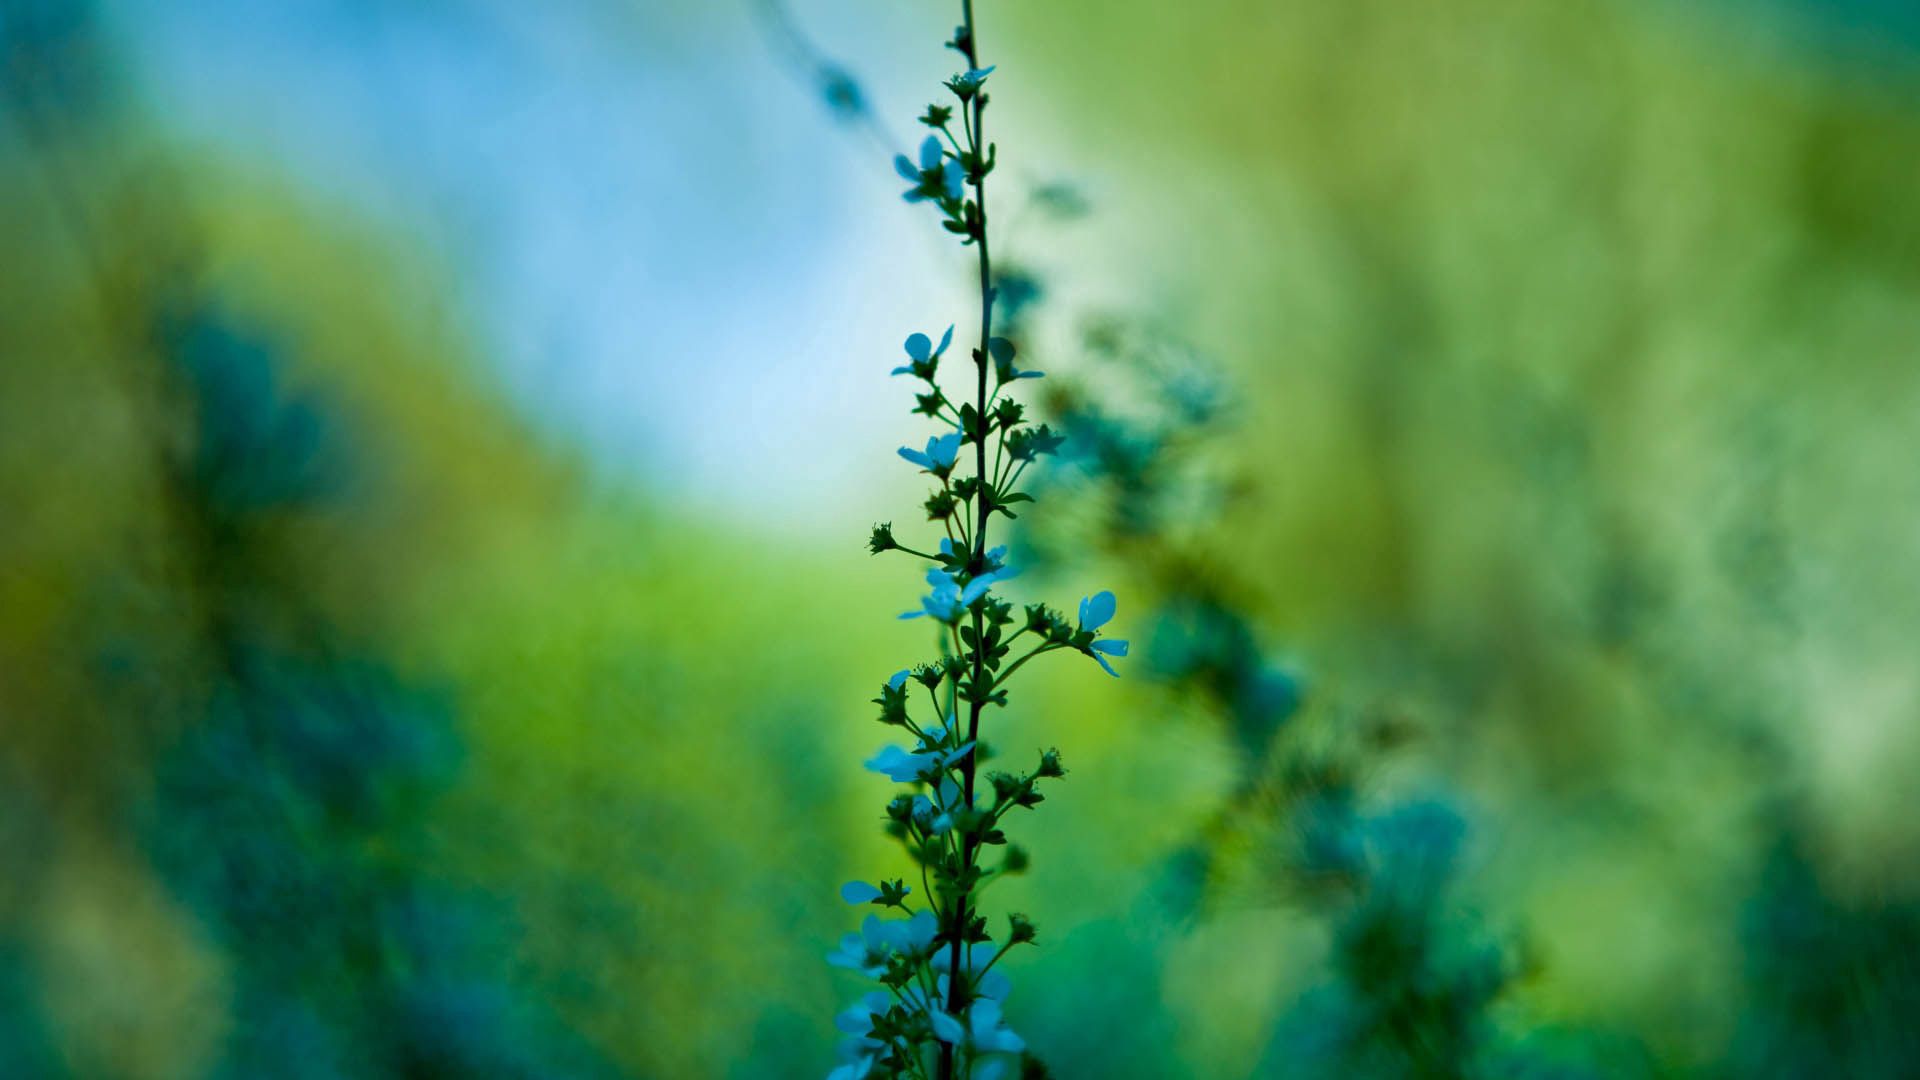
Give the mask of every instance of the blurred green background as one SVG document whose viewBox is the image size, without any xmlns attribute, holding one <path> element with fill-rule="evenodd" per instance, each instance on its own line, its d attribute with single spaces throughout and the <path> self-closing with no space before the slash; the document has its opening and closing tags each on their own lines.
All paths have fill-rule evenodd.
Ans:
<svg viewBox="0 0 1920 1080">
<path fill-rule="evenodd" d="M 821 959 L 852 919 L 835 887 L 905 870 L 878 830 L 888 785 L 858 764 L 885 740 L 865 703 L 878 680 L 924 653 L 912 567 L 865 555 L 869 522 L 908 523 L 920 493 L 892 448 L 925 437 L 887 373 L 905 333 L 966 320 L 969 262 L 900 199 L 887 160 L 950 68 L 948 6 L 853 0 L 635 2 L 0 0 L 0 1077 L 819 1076 L 831 1064 L 832 1013 L 859 989 Z M 1009 592 L 1058 604 L 1111 586 L 1136 653 L 1117 682 L 1080 663 L 1041 671 L 993 739 L 1010 752 L 1058 744 L 1073 775 L 1018 831 L 1036 863 L 991 898 L 1038 920 L 1043 948 L 1014 959 L 1009 1017 L 1060 1077 L 1902 1077 L 1920 1074 L 1920 664 L 1920 17 L 1909 3 L 1573 0 L 981 3 L 1002 164 L 996 239 L 1012 331 L 1046 379 L 1033 404 L 1073 439 L 1012 542 L 1031 570 Z"/>
</svg>

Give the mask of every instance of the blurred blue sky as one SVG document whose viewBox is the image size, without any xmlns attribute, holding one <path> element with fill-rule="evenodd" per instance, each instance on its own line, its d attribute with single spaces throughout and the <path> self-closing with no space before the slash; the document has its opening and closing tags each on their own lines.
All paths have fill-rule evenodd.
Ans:
<svg viewBox="0 0 1920 1080">
<path fill-rule="evenodd" d="M 962 256 L 940 241 L 931 219 L 900 202 L 890 165 L 875 143 L 838 124 L 776 52 L 748 3 L 522 5 L 504 2 L 384 4 L 352 0 L 144 2 L 111 9 L 112 20 L 156 118 L 198 150 L 275 173 L 330 209 L 343 205 L 452 266 L 456 291 L 448 317 L 466 320 L 516 396 L 549 431 L 584 446 L 614 476 L 639 476 L 666 498 L 700 511 L 754 513 L 769 498 L 825 529 L 865 512 L 874 480 L 905 480 L 889 451 L 914 428 L 877 422 L 906 399 L 884 376 L 902 336 L 961 311 Z M 943 63 L 941 11 L 837 4 L 809 8 L 809 29 L 854 48 L 848 64 L 909 96 L 877 104 L 903 133 L 925 92 L 923 72 Z M 805 486 L 769 483 L 769 469 L 806 475 Z"/>
</svg>

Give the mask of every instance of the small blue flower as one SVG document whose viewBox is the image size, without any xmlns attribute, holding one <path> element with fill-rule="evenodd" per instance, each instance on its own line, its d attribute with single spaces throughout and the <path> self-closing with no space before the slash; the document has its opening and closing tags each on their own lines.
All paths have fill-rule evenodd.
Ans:
<svg viewBox="0 0 1920 1080">
<path fill-rule="evenodd" d="M 861 932 L 844 935 L 838 949 L 827 957 L 830 965 L 857 971 L 876 979 L 885 972 L 889 956 L 896 951 L 916 958 L 928 953 L 938 929 L 937 919 L 931 911 L 923 910 L 904 920 L 884 920 L 876 915 L 868 915 L 862 924 Z"/>
<path fill-rule="evenodd" d="M 1088 630 L 1097 630 L 1113 618 L 1117 610 L 1117 600 L 1111 591 L 1103 591 L 1080 601 L 1079 620 L 1082 628 Z"/>
<path fill-rule="evenodd" d="M 924 365 L 942 356 L 951 344 L 954 328 L 951 324 L 946 330 L 937 348 L 933 346 L 930 338 L 925 334 L 916 332 L 905 339 L 904 348 L 909 358 L 915 364 L 898 366 L 892 370 L 891 374 L 917 374 L 916 365 Z"/>
<path fill-rule="evenodd" d="M 962 609 L 961 591 L 950 573 L 936 568 L 928 571 L 926 577 L 933 590 L 930 594 L 922 599 L 922 610 L 903 613 L 898 618 L 905 620 L 929 615 L 942 622 L 951 623 L 957 619 Z"/>
<path fill-rule="evenodd" d="M 975 1053 L 1020 1053 L 1025 1047 L 1024 1040 L 1004 1024 L 1000 1003 L 989 996 L 974 1000 L 969 1014 L 970 1041 Z"/>
<path fill-rule="evenodd" d="M 971 69 L 948 80 L 946 85 L 964 99 L 976 92 L 986 79 L 995 69 L 996 65 L 981 69 Z"/>
<path fill-rule="evenodd" d="M 938 921 L 932 911 L 923 909 L 906 920 L 883 920 L 875 915 L 868 915 L 861 929 L 868 948 L 889 949 L 910 955 L 924 954 L 929 950 L 938 931 Z"/>
<path fill-rule="evenodd" d="M 1103 591 L 1081 601 L 1079 609 L 1079 620 L 1082 631 L 1097 631 L 1111 620 L 1117 612 L 1117 601 L 1112 592 Z M 1107 660 L 1107 656 L 1127 656 L 1129 644 L 1127 640 L 1101 639 L 1092 642 L 1086 647 L 1101 666 L 1112 676 L 1118 677 L 1118 673 Z"/>
<path fill-rule="evenodd" d="M 877 978 L 886 971 L 887 956 L 885 950 L 873 948 L 869 940 L 860 933 L 849 933 L 843 936 L 837 949 L 826 957 L 830 966 L 857 971 L 869 978 Z"/>
<path fill-rule="evenodd" d="M 866 1036 L 871 1032 L 873 1015 L 886 1013 L 891 1006 L 892 1000 L 886 991 L 874 991 L 866 994 L 859 1000 L 836 1016 L 835 1023 L 840 1030 L 854 1036 Z"/>
<path fill-rule="evenodd" d="M 1035 379 L 1044 377 L 1044 372 L 1018 369 L 1014 362 L 1017 356 L 1017 350 L 1011 341 L 1003 337 L 994 337 L 989 340 L 989 352 L 995 363 L 997 379 L 1002 382 L 1020 379 Z"/>
<path fill-rule="evenodd" d="M 917 185 L 904 193 L 904 198 L 910 202 L 924 201 L 927 197 L 923 190 L 927 174 L 939 170 L 945 153 L 937 136 L 928 135 L 919 148 L 919 164 L 917 168 L 912 160 L 904 155 L 896 155 L 895 162 L 896 171 L 904 179 Z"/>
<path fill-rule="evenodd" d="M 960 587 L 951 572 L 935 568 L 927 571 L 927 582 L 934 587 L 932 592 L 922 599 L 922 610 L 902 613 L 899 619 L 910 619 L 929 615 L 942 622 L 953 623 L 974 603 L 987 594 L 994 584 L 1018 576 L 1018 570 L 1003 566 L 972 578 L 964 588 Z"/>
<path fill-rule="evenodd" d="M 896 745 L 889 745 L 884 747 L 873 757 L 863 763 L 868 770 L 886 775 L 895 783 L 909 783 L 919 779 L 921 775 L 936 770 L 939 766 L 940 760 L 937 755 L 928 753 L 909 753 Z"/>
<path fill-rule="evenodd" d="M 972 751 L 974 743 L 968 742 L 951 749 L 939 745 L 947 736 L 946 728 L 935 726 L 927 732 L 928 742 L 924 742 L 917 751 L 910 753 L 895 745 L 885 746 L 864 764 L 869 770 L 885 774 L 898 783 L 914 782 L 927 774 L 942 772 L 953 767 Z"/>
<path fill-rule="evenodd" d="M 889 678 L 887 685 L 889 689 L 898 690 L 902 687 L 911 673 L 911 669 L 902 669 Z"/>
<path fill-rule="evenodd" d="M 939 474 L 951 468 L 957 459 L 963 435 L 957 431 L 944 436 L 930 437 L 924 451 L 916 451 L 907 447 L 899 448 L 898 453 L 903 459 L 921 466 L 924 470 Z"/>
</svg>

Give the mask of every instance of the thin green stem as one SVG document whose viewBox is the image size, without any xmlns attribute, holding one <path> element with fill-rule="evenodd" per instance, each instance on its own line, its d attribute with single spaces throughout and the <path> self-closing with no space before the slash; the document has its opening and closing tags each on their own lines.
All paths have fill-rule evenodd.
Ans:
<svg viewBox="0 0 1920 1080">
<path fill-rule="evenodd" d="M 1020 462 L 1019 466 L 1014 470 L 1013 474 L 1006 482 L 1007 487 L 1010 489 L 1017 484 L 1019 479 L 1032 459 L 1030 458 Z"/>
<path fill-rule="evenodd" d="M 988 239 L 985 176 L 983 171 L 973 178 L 979 226 L 976 237 L 981 311 L 980 341 L 974 357 L 977 371 L 976 407 L 984 424 L 988 393 L 988 351 L 992 320 L 991 260 Z M 963 1005 L 962 949 L 969 919 L 968 898 L 964 890 L 957 899 L 950 927 L 950 980 L 948 1010 L 958 1018 Z M 977 89 L 971 101 L 971 123 L 966 125 L 969 147 L 976 163 L 982 160 L 984 152 L 984 111 L 986 95 Z M 970 69 L 980 68 L 972 0 L 963 0 L 963 51 Z M 983 615 L 977 608 L 974 613 L 975 646 L 971 657 L 974 687 L 978 688 L 985 680 L 985 639 Z M 985 498 L 976 500 L 977 525 L 973 534 L 973 567 L 977 573 L 988 535 L 988 511 Z M 975 754 L 969 754 L 962 764 L 962 806 L 972 807 L 975 787 Z M 954 1045 L 942 1043 L 939 1061 L 939 1080 L 953 1080 L 956 1064 Z M 977 740 L 982 703 L 978 693 L 969 705 L 968 740 Z M 976 439 L 976 475 L 983 486 L 988 480 L 985 439 Z M 962 842 L 962 872 L 971 867 L 978 853 L 970 840 Z M 963 123 L 968 116 L 963 102 Z"/>
<path fill-rule="evenodd" d="M 1026 654 L 1004 669 L 1000 671 L 992 684 L 992 690 L 996 691 L 1003 686 L 1013 673 L 1021 666 L 1036 656 L 1065 647 L 1057 643 L 1049 642 L 1038 647 Z"/>
</svg>

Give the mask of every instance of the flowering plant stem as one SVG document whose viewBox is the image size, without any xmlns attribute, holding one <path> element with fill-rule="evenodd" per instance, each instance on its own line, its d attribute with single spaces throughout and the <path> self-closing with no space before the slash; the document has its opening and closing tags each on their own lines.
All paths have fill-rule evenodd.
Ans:
<svg viewBox="0 0 1920 1080">
<path fill-rule="evenodd" d="M 900 909 L 906 919 L 865 918 L 860 933 L 848 934 L 828 960 L 882 984 L 837 1018 L 848 1038 L 830 1080 L 915 1077 L 925 1080 L 994 1080 L 1016 1061 L 1023 1075 L 1040 1075 L 1040 1066 L 1001 1016 L 1009 980 L 993 968 L 1012 946 L 1035 942 L 1037 929 L 1024 915 L 1010 914 L 1005 940 L 976 966 L 973 946 L 992 944 L 978 897 L 991 882 L 1026 869 L 1029 856 L 1007 840 L 1002 821 L 1014 807 L 1033 808 L 1043 801 L 1040 782 L 1065 776 L 1057 750 L 1045 750 L 1031 773 L 979 772 L 993 752 L 980 736 L 986 707 L 1005 704 L 1012 674 L 1042 653 L 1072 649 L 1117 675 L 1108 658 L 1127 655 L 1127 642 L 1099 636 L 1117 606 L 1108 591 L 1083 599 L 1076 622 L 1041 604 L 1029 604 L 1017 629 L 1013 606 L 991 591 L 1015 575 L 1004 545 L 988 547 L 992 514 L 1016 517 L 1015 507 L 1034 498 L 1014 488 L 1030 463 L 1058 451 L 1062 439 L 1045 425 L 1029 426 L 1010 386 L 1043 373 L 1017 369 L 1015 343 L 992 335 L 996 291 L 987 236 L 985 185 L 997 151 L 984 137 L 987 68 L 979 68 L 972 0 L 963 0 L 963 20 L 949 43 L 970 65 L 943 85 L 959 101 L 957 137 L 954 107 L 930 104 L 920 121 L 930 129 L 915 158 L 900 155 L 894 167 L 911 185 L 906 200 L 931 203 L 942 213 L 942 227 L 976 249 L 980 298 L 980 343 L 973 351 L 972 401 L 950 399 L 940 384 L 939 365 L 953 339 L 950 326 L 938 343 L 918 332 L 903 343 L 909 363 L 893 369 L 925 384 L 914 411 L 950 429 L 898 454 L 938 482 L 923 506 L 945 534 L 935 552 L 901 544 L 889 524 L 874 526 L 868 545 L 874 553 L 900 551 L 934 564 L 925 574 L 932 591 L 905 618 L 931 617 L 940 626 L 938 659 L 894 674 L 879 691 L 880 722 L 912 735 L 913 749 L 885 746 L 866 766 L 916 790 L 888 802 L 889 830 L 918 865 L 925 906 L 917 909 L 904 880 L 846 883 L 841 896 L 850 903 Z M 934 717 L 916 721 L 909 712 L 909 679 L 923 686 Z M 983 868 L 980 855 L 990 845 L 1006 848 L 1000 866 Z M 1011 663 L 1005 663 L 1014 643 L 1030 633 L 1037 643 Z M 971 475 L 954 476 L 967 445 L 973 446 Z M 979 789 L 982 776 L 992 784 L 991 797 Z"/>
<path fill-rule="evenodd" d="M 987 409 L 987 361 L 992 324 L 993 296 L 986 196 L 986 177 L 982 174 L 974 184 L 979 226 L 976 238 L 980 296 L 980 342 L 975 352 L 977 413 L 985 417 Z M 963 0 L 963 21 L 958 39 L 969 70 L 980 69 L 972 0 Z M 975 686 L 985 683 L 984 614 L 978 609 L 973 613 L 974 645 L 970 659 Z M 984 92 L 973 95 L 972 122 L 967 131 L 969 148 L 977 157 L 984 142 L 984 115 L 987 97 Z M 990 505 L 985 498 L 978 500 L 975 542 L 970 546 L 977 552 L 986 550 Z M 975 791 L 976 755 L 970 755 L 961 763 L 964 804 L 972 806 Z M 953 1080 L 956 1047 L 942 1042 L 939 1061 L 939 1080 Z M 963 979 L 951 978 L 946 1011 L 955 1016 L 963 1012 Z M 969 705 L 968 741 L 977 743 L 982 701 L 977 695 Z M 976 440 L 976 477 L 987 478 L 986 439 Z M 950 945 L 949 972 L 961 972 L 961 936 L 956 933 Z M 963 867 L 974 868 L 978 851 L 970 835 L 963 839 Z M 956 901 L 955 924 L 964 928 L 970 915 L 965 894 Z"/>
</svg>

